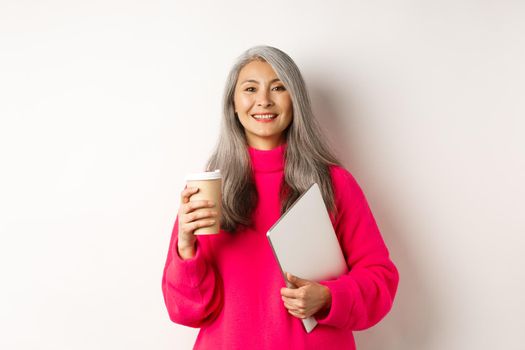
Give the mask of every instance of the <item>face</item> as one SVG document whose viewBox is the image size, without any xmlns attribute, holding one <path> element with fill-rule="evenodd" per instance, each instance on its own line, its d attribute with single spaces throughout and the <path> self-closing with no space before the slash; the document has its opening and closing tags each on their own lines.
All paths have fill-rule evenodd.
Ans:
<svg viewBox="0 0 525 350">
<path fill-rule="evenodd" d="M 290 95 L 278 77 L 269 63 L 255 60 L 249 63 L 242 68 L 239 74 L 234 93 L 234 108 L 244 129 L 248 144 L 257 149 L 268 150 L 279 146 L 284 140 L 284 132 L 292 121 L 293 109 Z"/>
</svg>

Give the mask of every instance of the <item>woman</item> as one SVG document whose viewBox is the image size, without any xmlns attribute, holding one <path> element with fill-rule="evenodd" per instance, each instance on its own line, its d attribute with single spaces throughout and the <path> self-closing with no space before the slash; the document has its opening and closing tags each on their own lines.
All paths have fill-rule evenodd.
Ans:
<svg viewBox="0 0 525 350">
<path fill-rule="evenodd" d="M 288 55 L 274 47 L 258 46 L 246 51 L 232 68 L 225 88 L 223 117 L 218 146 L 207 164 L 207 170 L 220 169 L 223 176 L 223 190 L 221 226 L 221 234 L 194 236 L 195 229 L 212 225 L 217 218 L 212 204 L 205 201 L 188 202 L 190 197 L 199 189 L 185 188 L 181 195 L 181 206 L 174 226 L 162 283 L 165 302 L 172 321 L 189 327 L 201 327 L 194 349 L 355 349 L 352 331 L 370 327 L 382 319 L 391 308 L 398 282 L 398 271 L 392 262 L 361 188 L 350 173 L 343 168 L 327 147 L 313 115 L 305 84 L 298 68 Z M 286 276 L 297 288 L 287 288 L 266 237 L 266 232 L 300 195 L 314 182 L 318 182 L 350 271 L 334 280 L 315 282 L 290 275 Z M 311 316 L 317 318 L 318 326 L 310 333 L 305 332 L 301 319 Z M 210 208 L 203 214 L 194 213 L 198 208 Z"/>
</svg>

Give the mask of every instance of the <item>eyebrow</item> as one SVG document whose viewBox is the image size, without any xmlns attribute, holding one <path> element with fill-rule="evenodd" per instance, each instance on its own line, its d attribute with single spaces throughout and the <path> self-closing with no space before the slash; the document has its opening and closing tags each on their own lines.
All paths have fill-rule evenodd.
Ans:
<svg viewBox="0 0 525 350">
<path fill-rule="evenodd" d="M 258 83 L 256 84 L 260 83 L 256 80 L 252 79 L 247 79 L 240 83 L 243 84 L 249 82 L 254 83 Z M 272 80 L 271 79 L 270 84 L 277 81 L 281 81 L 280 80 L 279 78 L 276 78 Z"/>
</svg>

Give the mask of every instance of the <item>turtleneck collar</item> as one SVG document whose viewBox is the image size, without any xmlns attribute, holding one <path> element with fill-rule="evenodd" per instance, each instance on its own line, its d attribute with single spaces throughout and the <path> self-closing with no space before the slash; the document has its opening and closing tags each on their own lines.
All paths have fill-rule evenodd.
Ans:
<svg viewBox="0 0 525 350">
<path fill-rule="evenodd" d="M 273 172 L 280 171 L 284 169 L 284 155 L 286 148 L 286 143 L 284 143 L 271 150 L 260 150 L 252 147 L 248 145 L 248 149 L 250 157 L 252 162 L 252 166 L 255 172 Z"/>
</svg>

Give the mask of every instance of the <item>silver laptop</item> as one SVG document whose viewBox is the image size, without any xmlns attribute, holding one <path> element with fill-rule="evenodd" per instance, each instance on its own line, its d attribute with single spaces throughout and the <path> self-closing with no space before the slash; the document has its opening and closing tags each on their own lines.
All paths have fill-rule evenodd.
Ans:
<svg viewBox="0 0 525 350">
<path fill-rule="evenodd" d="M 334 279 L 347 272 L 347 265 L 332 224 L 318 185 L 315 183 L 297 199 L 297 200 L 269 230 L 267 236 L 283 273 L 283 277 L 288 287 L 292 287 L 287 281 L 284 275 L 284 270 L 300 278 L 317 281 Z M 314 317 L 302 320 L 308 334 L 317 324 Z"/>
</svg>

